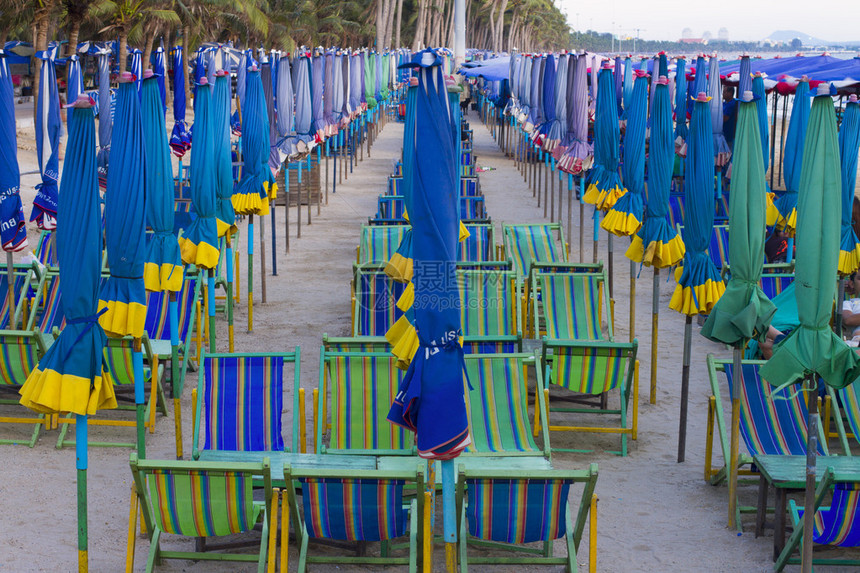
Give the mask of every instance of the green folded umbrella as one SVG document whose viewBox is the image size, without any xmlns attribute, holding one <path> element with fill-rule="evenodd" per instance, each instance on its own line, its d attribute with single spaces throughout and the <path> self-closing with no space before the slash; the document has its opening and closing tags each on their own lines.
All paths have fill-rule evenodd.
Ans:
<svg viewBox="0 0 860 573">
<path fill-rule="evenodd" d="M 712 340 L 732 345 L 744 345 L 746 340 L 753 338 L 763 339 L 776 309 L 775 305 L 766 296 L 758 284 L 763 270 L 766 217 L 766 195 L 765 176 L 757 111 L 751 92 L 746 92 L 742 97 L 738 113 L 733 159 L 732 194 L 729 211 L 729 259 L 731 263 L 731 276 L 723 295 L 716 304 L 701 330 L 701 334 Z"/>
</svg>

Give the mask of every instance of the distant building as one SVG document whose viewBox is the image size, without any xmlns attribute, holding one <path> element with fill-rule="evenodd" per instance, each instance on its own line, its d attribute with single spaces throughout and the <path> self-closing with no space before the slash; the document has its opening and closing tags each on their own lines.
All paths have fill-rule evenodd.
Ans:
<svg viewBox="0 0 860 573">
<path fill-rule="evenodd" d="M 718 39 L 722 41 L 728 41 L 729 39 L 729 33 L 726 27 L 721 27 L 718 32 Z"/>
<path fill-rule="evenodd" d="M 710 31 L 705 31 L 702 36 L 703 40 L 706 42 L 712 39 L 712 35 Z"/>
<path fill-rule="evenodd" d="M 691 38 L 693 35 L 691 28 L 687 27 L 686 27 L 682 30 L 681 37 L 682 38 Z"/>
<path fill-rule="evenodd" d="M 706 43 L 704 39 L 702 38 L 695 38 L 683 37 L 679 39 L 679 42 L 685 44 L 697 44 L 702 45 Z"/>
</svg>

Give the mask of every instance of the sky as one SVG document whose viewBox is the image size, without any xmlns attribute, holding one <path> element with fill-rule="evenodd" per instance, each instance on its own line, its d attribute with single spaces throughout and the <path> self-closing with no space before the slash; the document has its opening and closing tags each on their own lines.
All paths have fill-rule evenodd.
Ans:
<svg viewBox="0 0 860 573">
<path fill-rule="evenodd" d="M 828 10 L 816 9 L 816 2 L 796 0 L 605 0 L 586 3 L 573 0 L 555 0 L 556 5 L 567 15 L 567 20 L 572 29 L 583 31 L 589 29 L 604 33 L 614 30 L 617 35 L 636 37 L 639 27 L 638 37 L 650 40 L 678 40 L 683 29 L 689 27 L 695 37 L 700 37 L 708 29 L 715 39 L 721 26 L 727 28 L 730 40 L 744 41 L 761 40 L 777 30 L 795 30 L 824 40 L 837 41 L 860 40 L 860 29 L 856 26 L 860 18 L 860 3 L 828 0 L 825 4 Z"/>
</svg>

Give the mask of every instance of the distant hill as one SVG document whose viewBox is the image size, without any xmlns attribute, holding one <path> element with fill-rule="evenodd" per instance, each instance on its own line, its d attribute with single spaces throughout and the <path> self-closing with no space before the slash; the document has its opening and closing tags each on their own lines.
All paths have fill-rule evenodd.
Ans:
<svg viewBox="0 0 860 573">
<path fill-rule="evenodd" d="M 799 38 L 804 45 L 827 45 L 833 42 L 831 42 L 817 38 L 796 30 L 778 30 L 769 35 L 766 39 L 776 42 L 789 43 L 795 38 Z"/>
</svg>

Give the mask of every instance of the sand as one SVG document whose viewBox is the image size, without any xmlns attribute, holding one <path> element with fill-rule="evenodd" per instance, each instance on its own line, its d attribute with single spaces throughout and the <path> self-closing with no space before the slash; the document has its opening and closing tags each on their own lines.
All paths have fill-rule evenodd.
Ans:
<svg viewBox="0 0 860 573">
<path fill-rule="evenodd" d="M 683 317 L 667 309 L 674 281 L 661 279 L 660 326 L 657 405 L 649 405 L 651 269 L 642 269 L 636 285 L 636 332 L 640 343 L 639 440 L 630 443 L 630 455 L 624 459 L 601 451 L 616 446 L 616 438 L 553 436 L 554 445 L 600 448 L 592 453 L 553 455 L 553 465 L 560 468 L 580 468 L 598 462 L 598 570 L 612 572 L 771 571 L 772 532 L 755 540 L 752 515 L 744 518 L 744 534 L 727 529 L 727 489 L 709 485 L 703 480 L 708 384 L 705 356 L 710 353 L 729 358 L 730 351 L 701 337 L 694 321 L 686 462 L 676 463 Z M 290 213 L 291 251 L 285 252 L 283 207 L 276 214 L 278 276 L 267 276 L 267 299 L 262 303 L 259 272 L 255 272 L 254 332 L 247 333 L 246 294 L 236 312 L 236 351 L 284 351 L 302 347 L 301 385 L 309 392 L 318 383 L 321 334 L 346 335 L 350 332 L 350 279 L 360 227 L 375 210 L 377 195 L 382 192 L 402 143 L 402 125 L 391 122 L 384 127 L 370 154 L 334 192 L 309 227 L 303 219 L 301 240 L 295 238 L 295 208 Z M 56 431 L 44 433 L 33 450 L 24 446 L 1 446 L 0 499 L 4 500 L 0 518 L 0 571 L 75 571 L 76 561 L 75 449 L 55 450 Z M 92 571 L 111 572 L 124 568 L 131 476 L 128 467 L 129 448 L 89 448 L 89 562 Z M 501 223 L 544 222 L 543 212 L 510 159 L 504 157 L 473 111 L 469 117 L 475 133 L 474 149 L 479 166 L 495 168 L 480 175 L 487 206 L 501 237 Z M 616 336 L 622 341 L 628 338 L 629 264 L 623 254 L 627 240 L 615 239 Z M 155 434 L 147 435 L 147 453 L 150 458 L 170 459 L 174 456 L 173 417 L 159 418 Z M 196 386 L 196 373 L 190 373 L 181 401 L 186 459 L 191 452 L 191 388 Z M 166 564 L 163 571 L 243 571 L 241 566 L 179 561 Z M 32 132 L 21 134 L 19 157 L 22 171 L 36 170 Z M 22 178 L 25 213 L 29 215 L 37 175 Z M 240 226 L 242 290 L 246 290 L 245 221 Z M 149 545 L 145 538 L 138 538 L 135 570 L 142 570 Z M 572 260 L 578 260 L 578 209 L 570 231 Z M 227 350 L 226 322 L 218 321 L 218 351 Z M 591 261 L 591 220 L 587 214 L 584 260 Z M 754 505 L 756 486 L 741 487 L 742 504 Z M 444 552 L 437 544 L 433 570 L 444 571 Z M 292 411 L 284 412 L 284 434 L 290 439 Z M 607 259 L 606 234 L 601 233 L 600 259 Z M 578 562 L 587 563 L 587 531 Z M 271 242 L 266 246 L 267 270 L 271 273 Z M 486 570 L 513 571 L 524 567 L 500 567 Z M 271 220 L 266 221 L 265 235 L 270 242 Z M 297 552 L 291 547 L 291 566 L 295 568 Z M 305 411 L 310 430 L 310 403 Z M 314 571 L 337 570 L 318 565 Z M 31 230 L 31 246 L 38 234 Z M 292 403 L 289 391 L 284 405 Z"/>
</svg>

